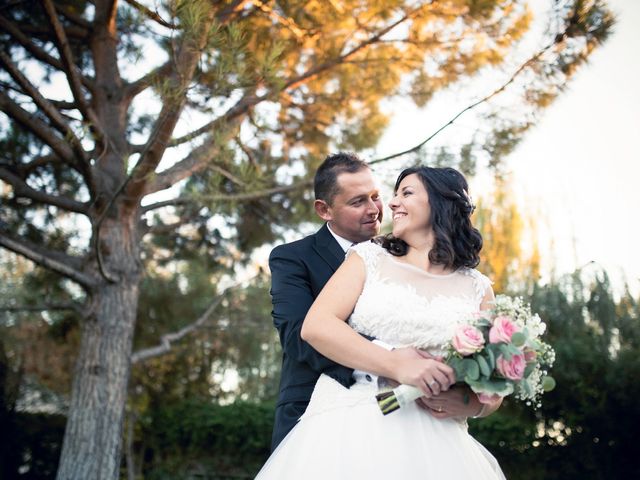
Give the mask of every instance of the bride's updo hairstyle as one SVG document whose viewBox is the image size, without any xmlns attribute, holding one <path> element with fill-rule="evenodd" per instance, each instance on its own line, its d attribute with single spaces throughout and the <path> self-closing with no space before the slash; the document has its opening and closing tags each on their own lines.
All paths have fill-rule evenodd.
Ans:
<svg viewBox="0 0 640 480">
<path fill-rule="evenodd" d="M 470 217 L 475 208 L 468 194 L 468 183 L 462 174 L 453 168 L 437 168 L 421 166 L 416 166 L 404 170 L 397 179 L 394 189 L 394 194 L 398 189 L 400 184 L 405 177 L 412 174 L 417 174 L 427 191 L 431 210 L 430 223 L 433 229 L 435 237 L 435 243 L 429 254 L 430 262 L 454 270 L 462 267 L 475 268 L 479 263 L 479 253 L 483 244 L 482 237 L 479 231 L 473 227 Z M 378 239 L 381 246 L 395 256 L 404 256 L 408 250 L 408 245 L 402 240 L 389 234 Z"/>
</svg>

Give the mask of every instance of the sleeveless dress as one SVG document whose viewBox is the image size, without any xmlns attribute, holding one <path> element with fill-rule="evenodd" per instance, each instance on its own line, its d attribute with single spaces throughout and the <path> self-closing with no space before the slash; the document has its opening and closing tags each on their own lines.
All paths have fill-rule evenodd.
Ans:
<svg viewBox="0 0 640 480">
<path fill-rule="evenodd" d="M 468 433 L 466 419 L 436 419 L 412 404 L 383 417 L 374 397 L 379 389 L 376 383 L 361 378 L 349 389 L 323 374 L 316 385 L 306 412 L 273 453 L 257 476 L 257 480 L 320 479 L 370 480 L 451 479 L 496 480 L 505 479 L 494 457 Z M 400 261 L 377 244 L 367 242 L 352 247 L 346 254 L 357 254 L 364 260 L 366 271 L 365 285 L 348 323 L 357 331 L 374 337 L 396 347 L 413 346 L 427 350 L 434 354 L 442 354 L 453 335 L 455 327 L 478 311 L 486 289 L 490 284 L 489 279 L 474 269 L 461 269 L 449 275 L 434 275 Z"/>
</svg>

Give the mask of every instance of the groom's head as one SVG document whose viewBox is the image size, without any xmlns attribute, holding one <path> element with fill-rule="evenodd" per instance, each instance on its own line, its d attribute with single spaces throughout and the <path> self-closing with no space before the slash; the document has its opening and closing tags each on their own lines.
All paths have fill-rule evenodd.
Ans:
<svg viewBox="0 0 640 480">
<path fill-rule="evenodd" d="M 367 164 L 354 153 L 344 153 L 340 152 L 328 156 L 317 170 L 314 180 L 315 201 L 314 206 L 318 215 L 324 220 L 328 222 L 332 230 L 338 235 L 356 243 L 368 240 L 379 233 L 383 210 L 377 186 L 370 168 Z"/>
</svg>

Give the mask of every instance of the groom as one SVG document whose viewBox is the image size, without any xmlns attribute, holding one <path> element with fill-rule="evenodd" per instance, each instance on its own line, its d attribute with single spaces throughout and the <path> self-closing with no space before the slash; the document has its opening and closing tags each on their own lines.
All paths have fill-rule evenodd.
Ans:
<svg viewBox="0 0 640 480">
<path fill-rule="evenodd" d="M 302 323 L 311 305 L 328 280 L 344 260 L 346 250 L 353 244 L 367 241 L 379 233 L 383 209 L 378 190 L 369 166 L 354 153 L 337 153 L 327 157 L 317 170 L 314 180 L 315 208 L 317 215 L 326 222 L 318 232 L 303 239 L 276 247 L 271 253 L 269 263 L 272 276 L 271 292 L 273 308 L 272 315 L 274 323 L 279 332 L 283 355 L 279 397 L 276 407 L 275 422 L 272 440 L 272 451 L 292 428 L 306 409 L 316 382 L 322 373 L 329 375 L 347 388 L 354 384 L 354 378 L 360 376 L 367 381 L 378 381 L 375 375 L 351 369 L 333 362 L 316 351 L 300 337 Z M 389 348 L 381 342 L 373 341 L 382 347 Z M 400 349 L 398 355 L 413 355 L 408 352 L 402 353 Z"/>
</svg>

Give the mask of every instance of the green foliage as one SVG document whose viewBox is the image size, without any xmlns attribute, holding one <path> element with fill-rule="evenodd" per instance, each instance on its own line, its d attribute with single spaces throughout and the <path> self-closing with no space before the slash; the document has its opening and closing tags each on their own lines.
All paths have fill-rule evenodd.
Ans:
<svg viewBox="0 0 640 480">
<path fill-rule="evenodd" d="M 170 352 L 162 356 L 145 361 L 141 368 L 134 368 L 131 382 L 132 400 L 138 416 L 154 406 L 195 396 L 223 401 L 228 398 L 271 399 L 276 396 L 280 357 L 280 352 L 276 332 L 272 325 L 270 315 L 271 305 L 268 292 L 268 280 L 261 275 L 249 285 L 232 288 L 226 293 L 221 303 L 202 327 L 183 340 L 174 344 Z M 198 319 L 216 297 L 211 286 L 212 276 L 192 263 L 188 271 L 168 278 L 148 276 L 143 283 L 135 345 L 137 351 L 156 345 L 162 335 L 177 331 Z M 224 384 L 224 372 L 237 372 L 238 383 L 229 390 Z"/>
<path fill-rule="evenodd" d="M 269 455 L 274 406 L 270 403 L 265 404 L 238 402 L 225 406 L 216 405 L 204 400 L 191 399 L 174 405 L 166 405 L 153 412 L 151 416 L 144 419 L 143 433 L 145 452 L 145 479 L 176 479 L 191 478 L 194 473 L 205 471 L 212 478 L 237 475 L 243 478 L 252 478 Z"/>
<path fill-rule="evenodd" d="M 73 302 L 78 293 L 68 282 L 61 281 L 58 276 L 47 270 L 35 267 L 19 256 L 0 252 L 0 347 L 7 355 L 9 368 L 19 369 L 23 392 L 29 392 L 29 397 L 46 396 L 49 401 L 57 404 L 58 400 L 51 397 L 68 393 L 80 322 L 80 315 L 74 309 L 63 309 L 46 312 L 38 311 L 19 311 L 22 306 L 34 306 L 46 304 L 65 304 Z"/>
</svg>

